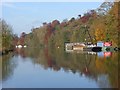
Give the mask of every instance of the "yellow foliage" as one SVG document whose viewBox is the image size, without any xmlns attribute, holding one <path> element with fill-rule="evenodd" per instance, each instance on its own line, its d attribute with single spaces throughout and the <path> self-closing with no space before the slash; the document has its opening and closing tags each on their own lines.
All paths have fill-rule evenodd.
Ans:
<svg viewBox="0 0 120 90">
<path fill-rule="evenodd" d="M 106 61 L 100 59 L 96 60 L 96 67 L 99 72 L 106 72 L 106 69 L 105 62 Z"/>
<path fill-rule="evenodd" d="M 100 29 L 97 28 L 95 31 L 95 36 L 97 41 L 103 41 L 105 37 L 105 35 L 104 30 Z"/>
</svg>

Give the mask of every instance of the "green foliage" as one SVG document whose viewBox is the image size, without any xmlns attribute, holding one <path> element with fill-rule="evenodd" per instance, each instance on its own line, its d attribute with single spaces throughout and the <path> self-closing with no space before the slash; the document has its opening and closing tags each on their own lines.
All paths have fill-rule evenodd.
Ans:
<svg viewBox="0 0 120 90">
<path fill-rule="evenodd" d="M 13 37 L 12 30 L 11 26 L 7 24 L 4 20 L 1 20 L 0 23 L 1 24 L 0 27 L 1 28 L 0 31 L 1 36 L 2 40 L 1 38 L 2 44 L 1 43 L 2 46 L 3 51 L 4 50 L 12 48 L 13 44 L 12 39 L 13 41 Z"/>
<path fill-rule="evenodd" d="M 96 33 L 98 29 L 98 32 L 101 32 L 103 34 L 101 35 L 100 33 L 96 35 L 100 37 L 98 38 L 96 36 L 96 39 L 100 39 L 102 37 L 104 37 L 100 40 L 105 41 L 112 41 L 113 42 L 113 46 L 118 46 L 118 3 L 114 3 L 113 7 L 107 11 L 106 15 L 104 15 L 100 17 L 97 19 L 96 19 L 95 23 L 97 24 L 94 24 L 94 28 Z"/>
<path fill-rule="evenodd" d="M 31 47 L 37 47 L 45 45 L 44 44 L 44 37 L 46 32 L 45 29 L 47 28 L 43 27 L 42 28 L 38 28 L 33 30 L 32 33 L 27 34 L 25 38 L 25 44 L 26 44 Z"/>
<path fill-rule="evenodd" d="M 98 41 L 111 41 L 113 42 L 113 46 L 118 46 L 118 14 L 118 3 L 114 3 L 104 2 L 99 8 L 95 10 L 91 10 L 86 13 L 81 17 L 80 15 L 80 18 L 76 19 L 74 17 L 69 20 L 69 21 L 65 19 L 61 24 L 55 24 L 51 26 L 50 27 L 51 23 L 47 24 L 44 25 L 44 26 L 34 30 L 31 34 L 32 34 L 32 38 L 28 35 L 26 35 L 32 39 L 27 38 L 26 43 L 32 44 L 36 44 L 31 46 L 36 46 L 36 45 L 40 46 L 41 45 L 45 46 L 44 39 L 45 41 L 45 35 L 49 37 L 47 37 L 48 46 L 52 47 L 56 47 L 61 46 L 59 47 L 64 47 L 64 43 L 67 42 L 85 42 L 85 39 L 90 42 L 96 43 Z M 88 28 L 84 27 L 87 26 Z M 58 20 L 57 22 L 59 22 Z M 88 31 L 90 32 L 87 32 Z"/>
<path fill-rule="evenodd" d="M 2 48 L 2 23 L 0 18 L 0 49 L 3 49 Z M 1 51 L 2 50 L 0 50 L 0 51 Z"/>
</svg>

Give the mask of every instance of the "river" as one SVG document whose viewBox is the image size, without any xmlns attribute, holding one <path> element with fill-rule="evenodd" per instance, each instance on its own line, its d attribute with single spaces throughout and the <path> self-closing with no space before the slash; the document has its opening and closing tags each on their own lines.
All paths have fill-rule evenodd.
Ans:
<svg viewBox="0 0 120 90">
<path fill-rule="evenodd" d="M 3 64 L 1 65 L 2 78 L 0 74 L 0 86 L 2 86 L 2 88 L 117 88 L 118 86 L 118 53 L 116 52 L 101 52 L 97 53 L 83 52 L 65 52 L 65 51 L 60 49 L 60 47 L 58 50 L 54 50 L 44 49 L 33 48 L 31 49 L 16 49 L 16 51 L 7 55 L 2 56 L 2 58 L 0 61 Z"/>
</svg>

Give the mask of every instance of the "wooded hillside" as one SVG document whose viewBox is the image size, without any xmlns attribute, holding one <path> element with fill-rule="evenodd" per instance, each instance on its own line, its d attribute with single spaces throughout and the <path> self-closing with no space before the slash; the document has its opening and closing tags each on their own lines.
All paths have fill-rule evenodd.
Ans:
<svg viewBox="0 0 120 90">
<path fill-rule="evenodd" d="M 118 46 L 118 33 L 119 31 L 118 26 L 119 28 L 118 21 L 118 9 L 119 3 L 117 2 L 103 2 L 100 7 L 94 10 L 91 10 L 84 14 L 83 16 L 79 15 L 78 14 L 78 18 L 76 18 L 72 17 L 70 20 L 66 20 L 66 19 L 61 22 L 57 21 L 59 20 L 54 20 L 51 22 L 50 23 L 44 22 L 42 27 L 37 28 L 33 28 L 31 32 L 32 33 L 27 34 L 25 38 L 25 43 L 30 46 L 34 47 L 39 46 L 44 47 L 42 46 L 59 47 L 64 47 L 64 43 L 67 42 L 85 42 L 85 40 L 91 42 L 95 43 L 98 41 L 112 41 L 113 45 L 114 46 Z M 88 34 L 89 34 L 90 32 L 91 38 L 90 38 Z M 86 31 L 89 30 L 89 33 Z M 91 40 L 92 37 L 92 42 Z"/>
</svg>

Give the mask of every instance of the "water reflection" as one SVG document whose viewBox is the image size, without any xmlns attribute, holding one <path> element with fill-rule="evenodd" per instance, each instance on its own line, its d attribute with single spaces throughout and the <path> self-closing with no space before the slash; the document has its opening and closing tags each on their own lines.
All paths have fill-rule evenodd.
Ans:
<svg viewBox="0 0 120 90">
<path fill-rule="evenodd" d="M 2 89 L 2 56 L 0 56 L 0 89 Z"/>
<path fill-rule="evenodd" d="M 98 57 L 106 57 L 104 58 L 108 57 L 111 57 L 113 52 L 98 52 L 97 55 L 98 53 Z"/>
<path fill-rule="evenodd" d="M 13 74 L 14 69 L 17 65 L 17 62 L 14 60 L 13 55 L 14 57 L 13 53 L 11 53 L 2 57 L 2 81 L 4 81 L 11 77 Z"/>
<path fill-rule="evenodd" d="M 6 87 L 88 87 L 111 88 L 118 87 L 118 53 L 103 53 L 103 52 L 95 54 L 85 53 L 67 53 L 63 50 L 62 49 L 52 50 L 47 48 L 43 49 L 35 48 L 30 48 L 28 49 L 17 49 L 15 53 L 11 55 L 12 54 L 3 57 L 2 64 L 3 62 L 3 86 Z M 12 86 L 11 82 L 13 83 L 14 80 L 16 86 Z M 25 79 L 24 80 L 28 79 L 28 81 L 22 82 L 21 79 Z M 33 85 L 29 86 L 31 85 L 28 86 L 28 83 Z M 24 70 L 22 71 L 21 72 L 21 67 Z M 37 84 L 40 83 L 41 83 L 41 85 Z M 51 81 L 51 82 L 49 81 L 50 79 Z M 34 83 L 34 84 L 32 83 L 33 81 Z M 28 75 L 29 73 L 29 77 Z M 30 82 L 31 80 L 31 84 Z M 7 81 L 7 85 L 6 83 Z"/>
</svg>

